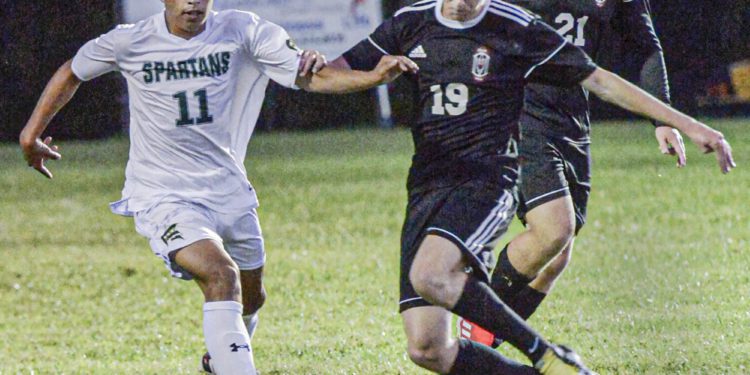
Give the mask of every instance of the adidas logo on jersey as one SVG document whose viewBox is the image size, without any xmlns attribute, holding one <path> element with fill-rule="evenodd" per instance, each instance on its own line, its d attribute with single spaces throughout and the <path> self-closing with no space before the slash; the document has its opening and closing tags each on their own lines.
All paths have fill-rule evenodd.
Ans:
<svg viewBox="0 0 750 375">
<path fill-rule="evenodd" d="M 424 58 L 428 57 L 422 45 L 419 45 L 409 53 L 408 57 L 411 58 Z"/>
</svg>

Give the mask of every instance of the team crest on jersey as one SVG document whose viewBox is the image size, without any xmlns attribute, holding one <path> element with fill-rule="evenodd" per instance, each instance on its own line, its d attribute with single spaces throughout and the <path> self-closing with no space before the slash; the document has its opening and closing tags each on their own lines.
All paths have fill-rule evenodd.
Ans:
<svg viewBox="0 0 750 375">
<path fill-rule="evenodd" d="M 300 51 L 299 47 L 296 44 L 292 39 L 287 39 L 286 42 L 287 47 L 295 51 Z"/>
<path fill-rule="evenodd" d="M 489 69 L 491 57 L 488 53 L 488 49 L 484 47 L 480 47 L 473 56 L 472 73 L 473 76 L 476 81 L 481 82 L 486 78 L 489 73 Z"/>
<path fill-rule="evenodd" d="M 605 5 L 606 1 L 607 0 L 595 0 L 597 6 L 599 7 L 603 7 Z"/>
</svg>

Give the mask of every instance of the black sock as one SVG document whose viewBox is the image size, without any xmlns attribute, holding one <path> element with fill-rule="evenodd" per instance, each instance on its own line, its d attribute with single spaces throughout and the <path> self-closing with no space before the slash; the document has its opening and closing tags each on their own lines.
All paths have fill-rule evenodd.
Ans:
<svg viewBox="0 0 750 375">
<path fill-rule="evenodd" d="M 493 333 L 498 338 L 506 341 L 523 352 L 534 364 L 538 361 L 549 346 L 549 344 L 506 305 L 502 302 L 486 283 L 480 281 L 474 277 L 469 277 L 464 287 L 463 293 L 451 311 L 456 314 L 483 327 Z"/>
<path fill-rule="evenodd" d="M 529 284 L 533 279 L 521 274 L 511 263 L 508 256 L 508 245 L 503 249 L 500 253 L 497 265 L 491 276 L 491 286 L 494 292 L 504 301 L 511 301 L 523 288 Z"/>
<path fill-rule="evenodd" d="M 522 319 L 527 320 L 536 310 L 547 295 L 527 285 L 510 301 L 506 303 L 510 308 L 514 310 Z"/>
<path fill-rule="evenodd" d="M 539 373 L 532 367 L 521 364 L 503 356 L 499 353 L 484 345 L 465 339 L 460 339 L 458 355 L 449 375 L 475 375 L 479 374 L 486 375 L 535 375 Z"/>
</svg>

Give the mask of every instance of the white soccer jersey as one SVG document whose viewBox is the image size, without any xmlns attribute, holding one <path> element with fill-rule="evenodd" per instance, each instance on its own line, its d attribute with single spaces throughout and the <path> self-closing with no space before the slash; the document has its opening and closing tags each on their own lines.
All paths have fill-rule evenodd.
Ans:
<svg viewBox="0 0 750 375">
<path fill-rule="evenodd" d="M 293 87 L 297 75 L 300 53 L 282 28 L 249 12 L 224 11 L 209 13 L 204 32 L 187 41 L 168 32 L 164 14 L 157 14 L 134 25 L 122 25 L 83 46 L 73 59 L 72 68 L 75 75 L 85 81 L 117 69 L 127 80 L 129 98 L 131 143 L 122 200 L 110 205 L 114 213 L 128 215 L 146 209 L 160 202 L 185 200 L 201 204 L 220 212 L 236 212 L 257 206 L 257 200 L 243 164 L 248 144 L 261 108 L 269 78 L 286 87 Z"/>
</svg>

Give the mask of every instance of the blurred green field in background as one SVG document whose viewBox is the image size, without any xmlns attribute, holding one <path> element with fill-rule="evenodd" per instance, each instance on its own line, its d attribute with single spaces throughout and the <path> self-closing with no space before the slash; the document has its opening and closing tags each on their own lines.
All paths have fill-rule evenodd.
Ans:
<svg viewBox="0 0 750 375">
<path fill-rule="evenodd" d="M 594 179 L 588 224 L 578 239 L 572 265 L 531 322 L 552 341 L 571 344 L 591 367 L 605 374 L 750 374 L 750 219 L 748 212 L 750 197 L 750 131 L 748 120 L 712 122 L 731 139 L 739 169 L 722 177 L 713 157 L 698 155 L 689 143 L 688 169 L 676 170 L 673 161 L 659 154 L 649 124 L 597 123 L 594 130 Z M 0 374 L 196 374 L 203 349 L 201 326 L 201 298 L 197 286 L 170 278 L 143 238 L 136 234 L 131 220 L 110 214 L 106 203 L 119 199 L 128 147 L 127 138 L 61 144 L 64 160 L 49 163 L 56 179 L 50 181 L 26 167 L 15 143 L 0 146 Z M 260 212 L 268 254 L 266 283 L 269 295 L 253 345 L 261 374 L 422 374 L 405 356 L 405 343 L 397 310 L 399 234 L 405 205 L 405 180 L 412 149 L 409 131 L 344 130 L 308 133 L 260 133 L 251 141 L 247 165 L 261 202 Z M 501 350 L 520 359 L 512 349 Z"/>
</svg>

